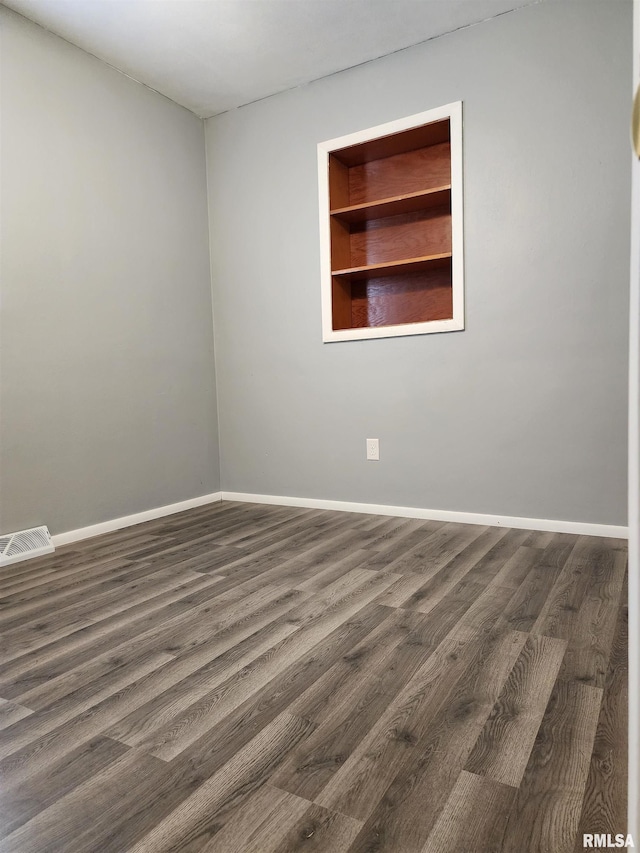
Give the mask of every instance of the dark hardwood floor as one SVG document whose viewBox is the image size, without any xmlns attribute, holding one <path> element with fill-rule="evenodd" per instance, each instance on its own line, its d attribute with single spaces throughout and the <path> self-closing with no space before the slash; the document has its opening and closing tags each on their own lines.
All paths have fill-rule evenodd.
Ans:
<svg viewBox="0 0 640 853">
<path fill-rule="evenodd" d="M 574 853 L 582 848 L 582 833 L 626 833 L 626 718 L 627 712 L 626 543 L 620 540 L 249 504 L 215 504 L 61 548 L 54 554 L 10 566 L 0 574 L 0 853 L 162 853 L 166 851 L 221 853 Z"/>
</svg>

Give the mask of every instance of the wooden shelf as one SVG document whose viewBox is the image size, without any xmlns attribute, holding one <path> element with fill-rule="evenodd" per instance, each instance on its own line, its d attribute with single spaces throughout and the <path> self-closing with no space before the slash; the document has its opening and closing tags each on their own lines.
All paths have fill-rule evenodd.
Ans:
<svg viewBox="0 0 640 853">
<path fill-rule="evenodd" d="M 399 274 L 425 271 L 432 268 L 446 266 L 452 257 L 452 252 L 437 254 L 405 259 L 384 263 L 373 264 L 364 266 L 332 271 L 332 276 L 348 279 L 353 281 L 376 277 L 394 276 Z"/>
<path fill-rule="evenodd" d="M 431 189 L 391 197 L 372 202 L 334 209 L 330 211 L 330 215 L 340 220 L 351 224 L 396 215 L 409 213 L 443 205 L 450 204 L 450 198 L 451 184 Z"/>
<path fill-rule="evenodd" d="M 323 340 L 336 341 L 459 330 L 464 328 L 462 233 L 462 115 L 460 102 L 317 145 L 320 184 Z"/>
<path fill-rule="evenodd" d="M 433 146 L 446 141 L 450 138 L 449 127 L 445 121 L 431 121 L 399 132 L 393 131 L 350 146 L 334 149 L 334 156 L 347 167 L 351 167 L 378 160 L 402 153 L 410 152 L 427 147 Z"/>
</svg>

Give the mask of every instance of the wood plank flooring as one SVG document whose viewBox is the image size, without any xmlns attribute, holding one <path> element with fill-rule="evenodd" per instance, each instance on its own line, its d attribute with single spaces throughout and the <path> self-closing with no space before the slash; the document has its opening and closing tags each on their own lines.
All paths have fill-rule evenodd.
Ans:
<svg viewBox="0 0 640 853">
<path fill-rule="evenodd" d="M 582 848 L 582 833 L 626 833 L 627 636 L 626 543 L 618 540 L 312 510 L 224 502 L 66 546 L 50 555 L 7 567 L 0 577 L 0 853 L 295 853 L 574 853 Z"/>
</svg>

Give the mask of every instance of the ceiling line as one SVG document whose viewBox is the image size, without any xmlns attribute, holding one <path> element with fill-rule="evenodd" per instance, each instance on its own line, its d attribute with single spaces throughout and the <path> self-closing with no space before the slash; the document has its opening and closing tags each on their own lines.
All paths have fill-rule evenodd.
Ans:
<svg viewBox="0 0 640 853">
<path fill-rule="evenodd" d="M 203 116 L 198 115 L 195 111 L 181 104 L 143 81 L 139 80 L 111 63 L 88 50 L 76 44 L 65 37 L 53 31 L 46 26 L 31 19 L 10 7 L 0 0 L 0 5 L 6 13 L 16 16 L 24 21 L 39 28 L 58 39 L 64 42 L 73 48 L 82 52 L 128 79 L 142 86 L 167 100 L 174 105 L 187 111 L 198 119 L 205 120 Z"/>
<path fill-rule="evenodd" d="M 265 100 L 272 97 L 303 88 L 321 80 L 327 79 L 384 58 L 452 34 L 467 29 L 483 24 L 502 16 L 520 11 L 525 8 L 545 2 L 545 0 L 527 0 L 514 9 L 508 9 L 476 22 L 462 25 L 446 32 L 436 35 L 377 56 L 321 76 L 300 84 L 265 95 L 242 104 L 207 116 L 197 116 L 205 121 Z"/>
<path fill-rule="evenodd" d="M 25 20 L 87 55 L 130 80 L 142 86 L 167 100 L 174 105 L 187 111 L 194 116 L 204 122 L 216 117 L 254 104 L 275 96 L 299 89 L 321 80 L 335 76 L 378 60 L 401 52 L 469 28 L 483 24 L 502 16 L 520 11 L 525 8 L 545 2 L 545 0 L 528 0 L 515 8 L 502 11 L 476 22 L 462 25 L 458 27 L 391 51 L 321 76 L 297 85 L 276 91 L 231 108 L 207 115 L 197 112 L 128 73 L 88 50 L 75 44 L 67 38 L 53 31 L 43 24 L 35 21 L 8 6 L 0 0 L 0 6 L 7 12 Z"/>
</svg>

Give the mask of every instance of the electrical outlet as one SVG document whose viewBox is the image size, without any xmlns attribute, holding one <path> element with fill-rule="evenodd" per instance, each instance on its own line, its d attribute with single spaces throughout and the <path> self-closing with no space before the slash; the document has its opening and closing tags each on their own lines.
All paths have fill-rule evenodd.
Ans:
<svg viewBox="0 0 640 853">
<path fill-rule="evenodd" d="M 379 461 L 380 458 L 379 453 L 379 439 L 375 438 L 367 438 L 366 441 L 366 456 L 367 460 L 374 461 Z"/>
</svg>

